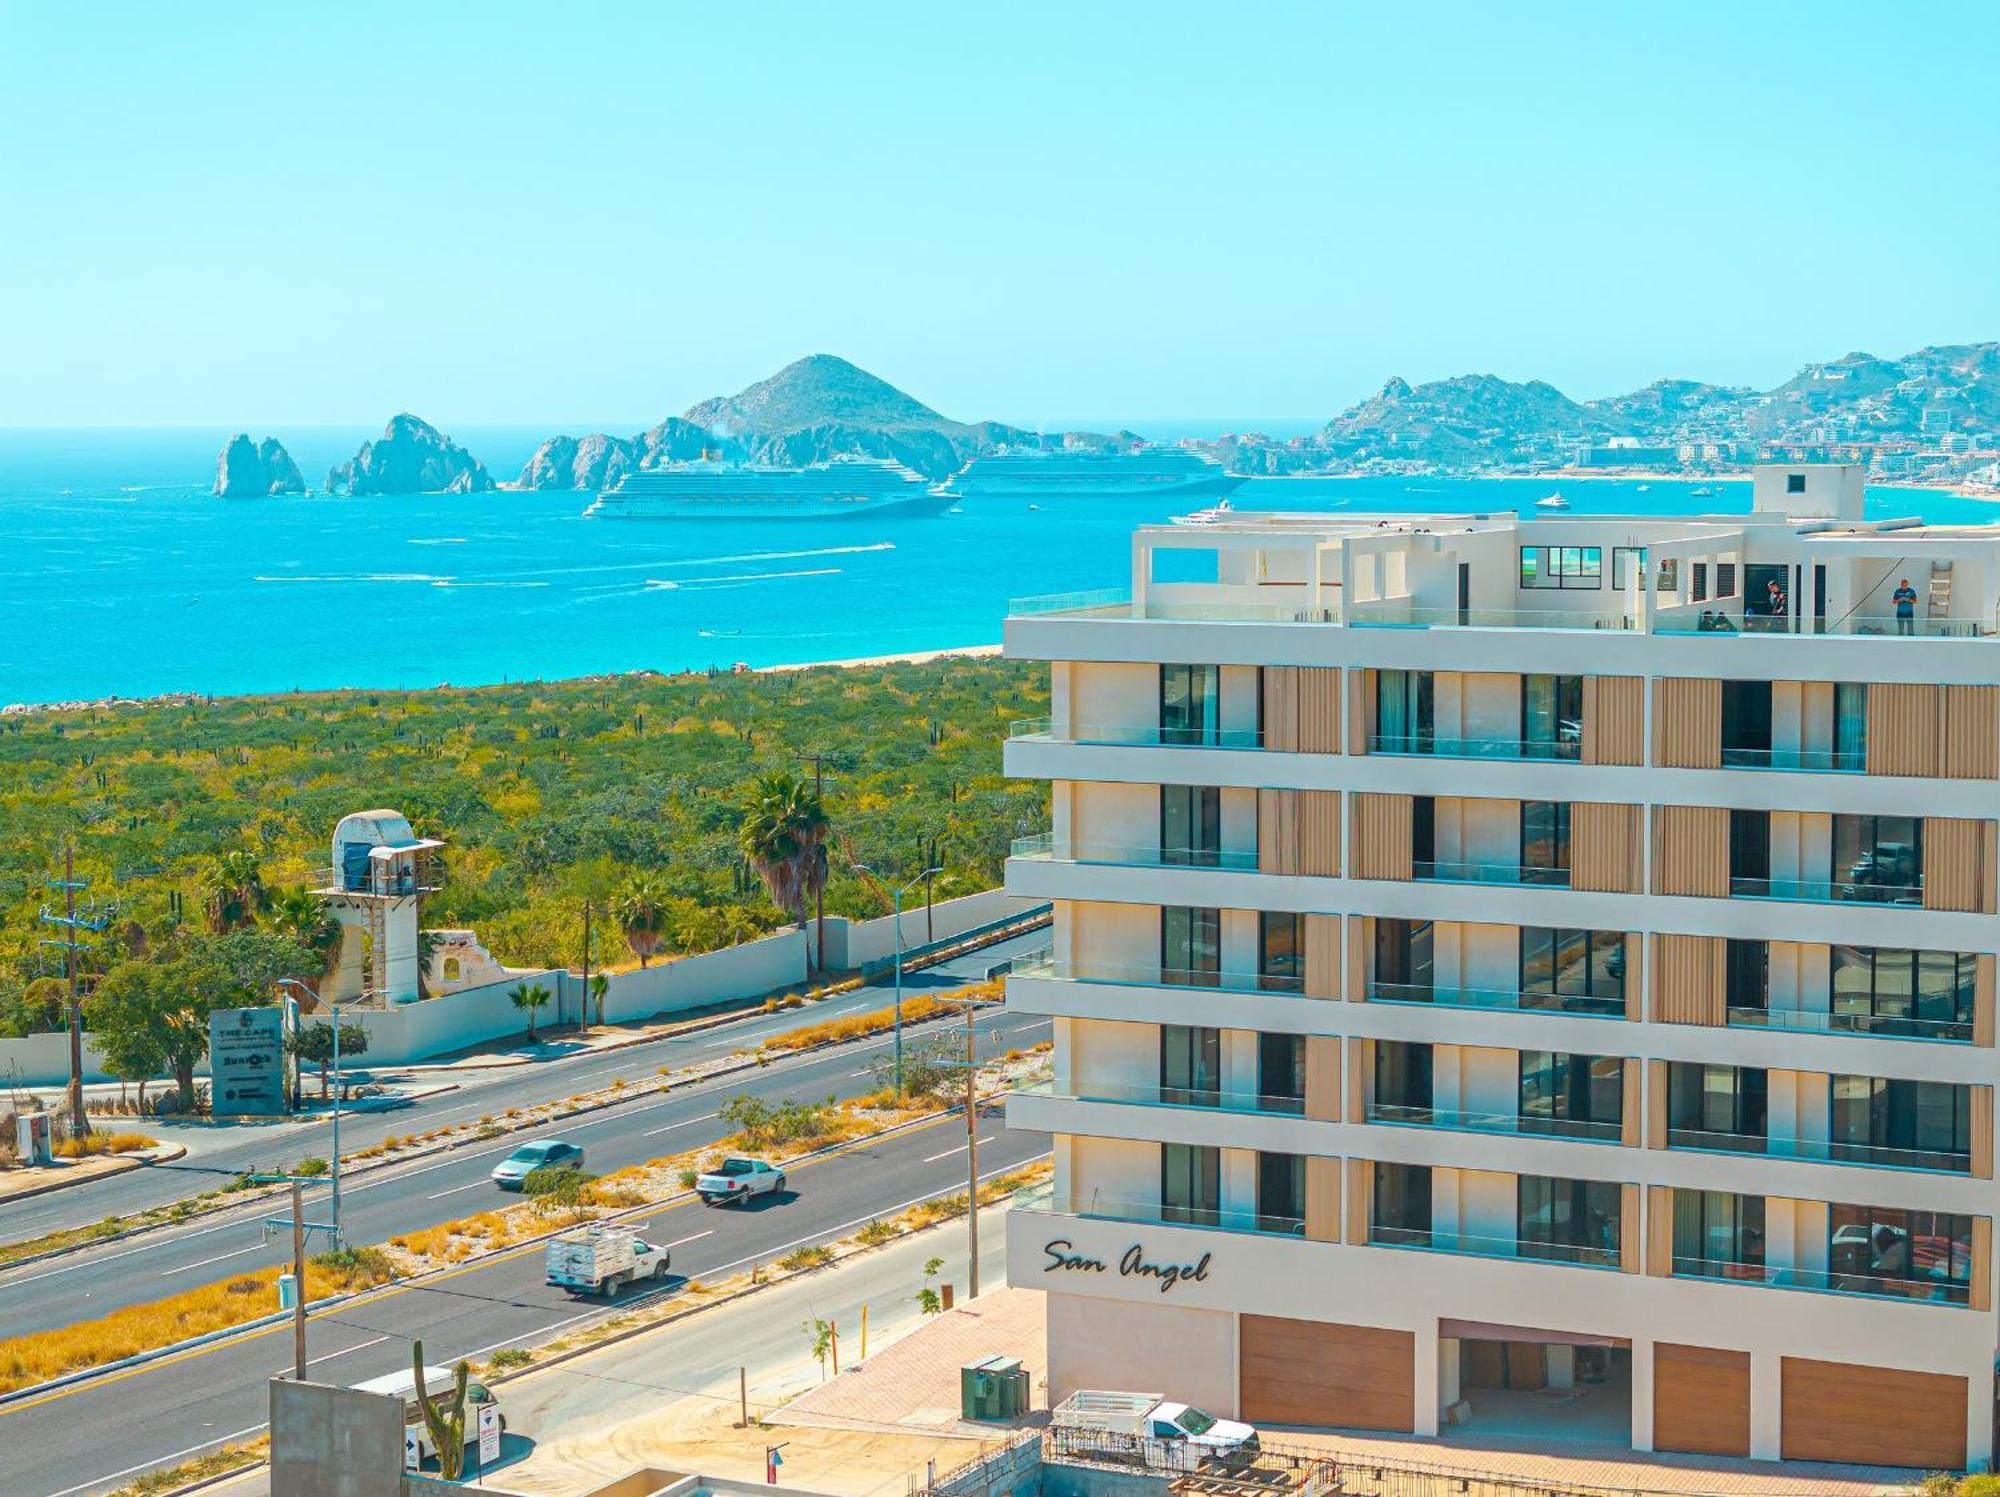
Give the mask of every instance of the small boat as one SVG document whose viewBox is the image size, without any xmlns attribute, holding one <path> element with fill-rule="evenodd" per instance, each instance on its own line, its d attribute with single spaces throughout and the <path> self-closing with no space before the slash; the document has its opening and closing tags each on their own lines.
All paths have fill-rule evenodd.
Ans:
<svg viewBox="0 0 2000 1497">
<path fill-rule="evenodd" d="M 1703 485 L 1691 490 L 1691 497 L 1711 497 L 1717 492 L 1711 486 Z"/>
<path fill-rule="evenodd" d="M 1032 512 L 1037 511 L 1042 507 L 1038 504 L 1032 504 L 1032 503 L 1027 506 L 1028 511 Z"/>
<path fill-rule="evenodd" d="M 1570 502 L 1558 491 L 1538 501 L 1536 508 L 1555 511 L 1565 511 L 1571 508 Z"/>
<path fill-rule="evenodd" d="M 1213 507 L 1174 518 L 1171 523 L 1175 525 L 1196 527 L 1217 525 L 1233 518 L 1232 505 L 1225 499 Z"/>
<path fill-rule="evenodd" d="M 944 512 L 948 515 L 960 515 L 964 512 L 961 505 L 955 504 Z"/>
<path fill-rule="evenodd" d="M 1650 484 L 1642 483 L 1637 486 L 1637 492 L 1642 493 L 1650 492 Z"/>
</svg>

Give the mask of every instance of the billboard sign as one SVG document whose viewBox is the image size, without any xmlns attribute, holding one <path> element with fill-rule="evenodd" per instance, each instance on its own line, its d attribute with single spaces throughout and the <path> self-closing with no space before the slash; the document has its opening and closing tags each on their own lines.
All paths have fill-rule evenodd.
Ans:
<svg viewBox="0 0 2000 1497">
<path fill-rule="evenodd" d="M 287 1091 L 283 1048 L 284 1014 L 278 1007 L 213 1010 L 210 1015 L 211 1112 L 213 1116 L 274 1115 L 286 1112 Z"/>
</svg>

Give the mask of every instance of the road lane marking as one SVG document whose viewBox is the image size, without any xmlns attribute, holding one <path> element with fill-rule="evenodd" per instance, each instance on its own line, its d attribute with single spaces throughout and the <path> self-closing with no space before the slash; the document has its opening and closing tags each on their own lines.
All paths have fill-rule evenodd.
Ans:
<svg viewBox="0 0 2000 1497">
<path fill-rule="evenodd" d="M 672 1242 L 660 1245 L 664 1248 L 670 1248 L 682 1245 L 713 1235 L 713 1228 L 677 1239 Z"/>
<path fill-rule="evenodd" d="M 259 1243 L 250 1246 L 188 1264 L 162 1271 L 161 1276 L 171 1276 L 214 1264 L 228 1259 L 263 1250 L 266 1244 Z"/>
<path fill-rule="evenodd" d="M 955 1148 L 926 1157 L 920 1162 L 927 1163 L 935 1162 L 952 1156 L 967 1151 L 968 1145 L 962 1144 Z M 995 1141 L 993 1137 L 982 1137 L 977 1141 L 982 1145 L 989 1145 Z"/>
<path fill-rule="evenodd" d="M 716 1119 L 720 1114 L 712 1113 L 675 1123 L 667 1125 L 642 1133 L 641 1137 L 651 1137 L 698 1123 Z"/>
<path fill-rule="evenodd" d="M 349 1347 L 308 1360 L 308 1366 L 329 1360 L 388 1341 L 390 1337 L 385 1334 Z"/>
<path fill-rule="evenodd" d="M 126 1477 L 164 1466 L 170 1466 L 191 1457 L 258 1433 L 266 1428 L 266 1424 L 260 1423 L 236 1432 L 108 1475 L 96 1477 L 83 1483 L 52 1494 L 51 1497 L 71 1497 L 115 1483 Z"/>
<path fill-rule="evenodd" d="M 476 1180 L 466 1184 L 426 1196 L 426 1200 L 436 1200 L 491 1184 L 491 1180 Z"/>
</svg>

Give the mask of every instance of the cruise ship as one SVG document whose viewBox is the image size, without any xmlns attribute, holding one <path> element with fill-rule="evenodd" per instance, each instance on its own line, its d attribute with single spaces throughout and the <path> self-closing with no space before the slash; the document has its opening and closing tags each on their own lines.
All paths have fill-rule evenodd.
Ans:
<svg viewBox="0 0 2000 1497">
<path fill-rule="evenodd" d="M 585 517 L 615 519 L 802 519 L 937 514 L 949 506 L 956 496 L 937 490 L 926 478 L 894 460 L 839 456 L 827 462 L 792 468 L 736 464 L 704 459 L 630 473 L 586 508 Z"/>
<path fill-rule="evenodd" d="M 1045 497 L 1176 498 L 1196 496 L 1226 497 L 1246 481 L 1205 456 L 1177 448 L 1145 447 L 1122 451 L 1034 449 L 1007 450 L 972 458 L 945 486 L 954 495 L 969 497 Z"/>
</svg>

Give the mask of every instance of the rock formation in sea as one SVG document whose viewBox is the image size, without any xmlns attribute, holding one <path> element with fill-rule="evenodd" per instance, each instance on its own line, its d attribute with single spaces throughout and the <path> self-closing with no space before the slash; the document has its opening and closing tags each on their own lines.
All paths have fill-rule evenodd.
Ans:
<svg viewBox="0 0 2000 1497">
<path fill-rule="evenodd" d="M 212 493 L 220 497 L 267 496 L 304 492 L 304 483 L 300 470 L 283 445 L 272 437 L 256 442 L 248 434 L 240 433 L 230 437 L 219 455 Z"/>
<path fill-rule="evenodd" d="M 362 444 L 354 459 L 331 470 L 327 480 L 327 492 L 357 495 L 426 493 L 468 493 L 489 491 L 497 487 L 482 463 L 427 422 L 405 412 L 392 418 L 380 439 Z"/>
<path fill-rule="evenodd" d="M 518 478 L 509 487 L 524 489 L 566 489 L 599 490 L 613 487 L 626 473 L 709 455 L 739 462 L 748 455 L 739 443 L 709 433 L 680 418 L 670 418 L 630 439 L 597 432 L 580 438 L 560 436 L 545 440 L 528 460 Z"/>
</svg>

